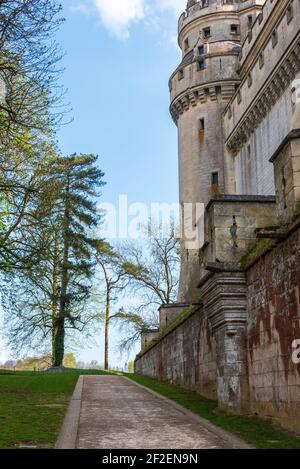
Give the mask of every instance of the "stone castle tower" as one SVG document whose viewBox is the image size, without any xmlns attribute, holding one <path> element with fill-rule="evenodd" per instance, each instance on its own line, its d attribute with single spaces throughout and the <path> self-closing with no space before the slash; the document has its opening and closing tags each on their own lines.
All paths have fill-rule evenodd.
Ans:
<svg viewBox="0 0 300 469">
<path fill-rule="evenodd" d="M 235 194 L 235 187 L 233 161 L 225 155 L 222 117 L 224 110 L 240 83 L 238 72 L 241 45 L 257 16 L 261 11 L 264 0 L 199 0 L 188 0 L 186 11 L 179 18 L 178 42 L 183 54 L 182 61 L 171 77 L 169 84 L 171 96 L 171 114 L 178 128 L 180 189 L 180 202 L 182 209 L 182 225 L 186 227 L 182 237 L 181 283 L 178 302 L 184 303 L 197 302 L 197 283 L 201 277 L 202 251 L 204 229 L 201 211 L 207 204 L 212 197 L 221 194 Z"/>
</svg>

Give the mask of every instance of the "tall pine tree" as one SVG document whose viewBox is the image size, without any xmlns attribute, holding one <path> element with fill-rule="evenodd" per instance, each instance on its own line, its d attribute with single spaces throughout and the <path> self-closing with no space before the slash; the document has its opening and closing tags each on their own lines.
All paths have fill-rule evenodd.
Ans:
<svg viewBox="0 0 300 469">
<path fill-rule="evenodd" d="M 12 343 L 28 342 L 33 337 L 38 340 L 40 336 L 47 339 L 51 336 L 53 366 L 58 367 L 62 365 L 64 356 L 66 329 L 82 330 L 90 319 L 87 304 L 91 294 L 92 280 L 95 264 L 95 246 L 100 243 L 91 234 L 97 226 L 99 221 L 96 205 L 99 189 L 104 185 L 102 172 L 97 165 L 97 157 L 92 154 L 82 154 L 65 157 L 51 157 L 45 162 L 40 174 L 44 181 L 36 216 L 40 221 L 36 235 L 44 240 L 45 250 L 41 255 L 39 264 L 22 273 L 23 278 L 19 283 L 19 290 L 15 300 L 14 309 L 16 313 L 12 322 L 11 335 Z"/>
<path fill-rule="evenodd" d="M 57 248 L 59 258 L 58 267 L 59 277 L 57 305 L 57 310 L 53 317 L 52 341 L 53 347 L 53 366 L 61 366 L 64 358 L 65 342 L 65 333 L 66 323 L 70 327 L 74 327 L 80 320 L 80 315 L 77 308 L 77 303 L 81 303 L 89 296 L 91 285 L 90 281 L 94 271 L 94 260 L 93 253 L 94 240 L 90 235 L 92 229 L 96 227 L 99 220 L 95 199 L 98 190 L 103 184 L 103 172 L 96 166 L 97 158 L 94 154 L 81 154 L 57 159 L 52 162 L 49 174 L 49 187 L 51 191 L 49 195 L 51 219 L 59 226 Z M 74 315 L 73 311 L 78 311 Z"/>
</svg>

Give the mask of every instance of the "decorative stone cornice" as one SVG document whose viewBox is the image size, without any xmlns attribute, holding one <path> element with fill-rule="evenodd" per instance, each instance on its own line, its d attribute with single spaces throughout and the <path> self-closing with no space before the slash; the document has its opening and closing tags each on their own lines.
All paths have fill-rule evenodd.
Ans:
<svg viewBox="0 0 300 469">
<path fill-rule="evenodd" d="M 224 102 L 228 102 L 234 94 L 236 89 L 236 85 L 240 82 L 231 80 L 229 81 L 206 83 L 190 88 L 186 90 L 173 100 L 170 106 L 170 112 L 173 119 L 176 125 L 179 118 L 184 112 L 189 110 L 191 107 L 195 107 L 198 103 L 203 104 L 207 102 L 208 100 L 215 101 L 217 100 L 217 94 L 216 87 L 221 87 L 221 97 Z"/>
<path fill-rule="evenodd" d="M 240 121 L 236 126 L 226 142 L 227 147 L 232 153 L 236 154 L 249 139 L 254 130 L 255 130 L 267 115 L 275 104 L 279 99 L 300 70 L 300 39 L 299 37 L 289 52 L 259 94 Z"/>
<path fill-rule="evenodd" d="M 247 317 L 246 308 L 246 278 L 245 273 L 238 270 L 234 271 L 232 268 L 221 272 L 217 272 L 213 275 L 208 277 L 205 283 L 200 286 L 200 294 L 213 330 L 223 327 L 232 327 L 240 325 L 245 325 Z"/>
<path fill-rule="evenodd" d="M 253 203 L 257 204 L 261 203 L 262 204 L 271 203 L 276 204 L 276 196 L 256 195 L 241 195 L 231 194 L 229 195 L 219 195 L 212 198 L 207 205 L 206 211 L 209 211 L 212 206 L 217 203 L 221 203 L 223 204 L 228 203 L 232 204 L 233 203 Z"/>
</svg>

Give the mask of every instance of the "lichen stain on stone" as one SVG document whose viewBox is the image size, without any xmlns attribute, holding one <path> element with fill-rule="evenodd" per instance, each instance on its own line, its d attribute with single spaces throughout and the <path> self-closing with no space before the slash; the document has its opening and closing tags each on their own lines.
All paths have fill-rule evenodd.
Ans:
<svg viewBox="0 0 300 469">
<path fill-rule="evenodd" d="M 229 381 L 228 389 L 229 397 L 229 406 L 231 402 L 232 403 L 234 404 L 237 400 L 237 397 L 239 389 L 239 383 L 240 381 L 238 377 L 231 377 Z"/>
<path fill-rule="evenodd" d="M 251 360 L 253 363 L 254 348 L 261 345 L 261 323 L 263 326 L 263 330 L 267 335 L 270 345 L 272 340 L 271 321 L 271 315 L 269 303 L 265 306 L 258 309 L 256 321 L 253 323 L 251 328 L 249 332 L 249 337 L 248 341 Z"/>
<path fill-rule="evenodd" d="M 298 233 L 288 242 L 274 250 L 270 255 L 265 258 L 260 260 L 258 264 L 253 267 L 250 273 L 251 282 L 248 289 L 250 310 L 252 318 L 251 325 L 248 332 L 248 345 L 251 361 L 253 364 L 254 356 L 254 348 L 260 348 L 260 354 L 266 346 L 261 341 L 261 324 L 264 333 L 267 337 L 270 346 L 275 343 L 278 335 L 280 348 L 279 352 L 283 365 L 285 378 L 287 381 L 291 370 L 292 344 L 294 340 L 300 339 L 300 266 L 299 235 Z M 292 368 L 300 375 L 300 366 Z"/>
<path fill-rule="evenodd" d="M 207 345 L 209 350 L 212 351 L 211 334 L 211 330 L 210 325 L 208 320 L 206 319 L 205 323 L 206 327 L 206 339 Z"/>
<path fill-rule="evenodd" d="M 279 335 L 281 354 L 281 358 L 284 364 L 285 378 L 288 379 L 292 354 L 292 345 L 293 341 L 300 338 L 300 319 L 298 314 L 299 286 L 294 286 L 293 290 L 289 296 L 290 301 L 285 302 L 283 312 L 277 309 L 275 316 L 275 327 Z M 300 368 L 297 366 L 297 371 L 300 377 Z"/>
</svg>

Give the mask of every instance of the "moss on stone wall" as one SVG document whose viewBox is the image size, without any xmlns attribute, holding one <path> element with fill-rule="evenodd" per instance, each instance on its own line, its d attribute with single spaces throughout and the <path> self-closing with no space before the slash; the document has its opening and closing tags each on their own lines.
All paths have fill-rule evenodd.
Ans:
<svg viewBox="0 0 300 469">
<path fill-rule="evenodd" d="M 300 202 L 297 202 L 296 205 L 293 216 L 293 221 L 297 220 L 300 214 Z"/>
<path fill-rule="evenodd" d="M 246 268 L 249 264 L 265 251 L 266 248 L 270 246 L 273 242 L 268 239 L 262 239 L 258 240 L 255 244 L 253 244 L 243 256 L 240 261 L 240 264 L 242 268 Z"/>
<path fill-rule="evenodd" d="M 170 322 L 165 329 L 163 329 L 157 337 L 148 343 L 144 350 L 139 353 L 136 358 L 136 360 L 140 358 L 145 354 L 166 336 L 178 327 L 183 323 L 193 314 L 199 309 L 199 305 L 190 305 L 182 310 L 175 320 Z"/>
</svg>

